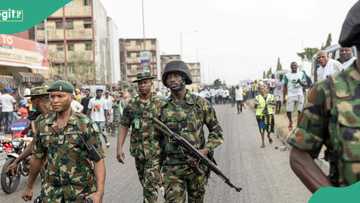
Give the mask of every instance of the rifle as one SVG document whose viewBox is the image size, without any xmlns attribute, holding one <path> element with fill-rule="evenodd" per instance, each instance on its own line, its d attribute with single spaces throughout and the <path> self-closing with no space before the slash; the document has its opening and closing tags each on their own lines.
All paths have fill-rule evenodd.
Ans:
<svg viewBox="0 0 360 203">
<path fill-rule="evenodd" d="M 184 138 L 174 132 L 170 129 L 162 122 L 156 118 L 152 117 L 154 118 L 152 118 L 155 123 L 155 127 L 167 136 L 178 144 L 187 152 L 189 156 L 196 160 L 198 164 L 202 163 L 208 167 L 210 171 L 212 171 L 222 179 L 228 185 L 233 188 L 238 192 L 239 192 L 243 189 L 240 187 L 238 187 L 233 184 L 228 177 L 225 176 L 222 172 L 216 165 L 216 164 L 207 157 L 205 156 L 197 149 Z M 188 164 L 193 165 L 193 162 Z"/>
</svg>

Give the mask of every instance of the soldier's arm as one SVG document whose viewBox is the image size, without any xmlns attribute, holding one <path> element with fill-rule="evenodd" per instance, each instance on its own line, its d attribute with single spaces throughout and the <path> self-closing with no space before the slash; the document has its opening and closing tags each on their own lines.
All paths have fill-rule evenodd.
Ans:
<svg viewBox="0 0 360 203">
<path fill-rule="evenodd" d="M 305 186 L 313 193 L 317 191 L 320 187 L 329 186 L 331 186 L 331 183 L 328 178 L 315 162 L 308 152 L 296 148 L 292 148 L 290 154 L 290 165 L 295 174 L 296 174 Z"/>
<path fill-rule="evenodd" d="M 28 190 L 32 190 L 36 179 L 42 167 L 43 167 L 44 161 L 43 159 L 38 159 L 34 157 L 33 156 L 30 162 L 30 171 L 28 180 L 27 184 L 27 188 Z"/>
<path fill-rule="evenodd" d="M 129 105 L 127 105 L 124 110 L 123 112 L 123 116 L 121 118 L 120 125 L 121 125 L 119 134 L 117 140 L 117 149 L 116 154 L 118 161 L 122 162 L 123 164 L 124 160 L 125 156 L 124 158 L 123 146 L 125 142 L 127 134 L 128 134 L 128 130 L 130 127 L 132 119 L 132 115 L 131 110 Z"/>
<path fill-rule="evenodd" d="M 317 165 L 314 160 L 318 155 L 325 141 L 328 130 L 328 125 L 329 119 L 325 112 L 327 108 L 325 106 L 329 97 L 328 92 L 323 87 L 325 83 L 319 83 L 309 91 L 308 102 L 303 112 L 301 121 L 299 123 L 297 128 L 293 131 L 288 140 L 289 144 L 293 146 L 290 155 L 290 164 L 293 171 L 304 184 L 311 192 L 315 192 L 319 187 L 332 185 L 331 184 L 327 177 Z"/>
<path fill-rule="evenodd" d="M 208 140 L 205 146 L 205 148 L 209 150 L 210 151 L 212 151 L 217 147 L 222 144 L 224 140 L 223 137 L 223 132 L 221 127 L 217 119 L 215 110 L 208 102 L 204 100 L 204 105 L 205 119 L 204 117 L 205 123 L 209 131 Z"/>
</svg>

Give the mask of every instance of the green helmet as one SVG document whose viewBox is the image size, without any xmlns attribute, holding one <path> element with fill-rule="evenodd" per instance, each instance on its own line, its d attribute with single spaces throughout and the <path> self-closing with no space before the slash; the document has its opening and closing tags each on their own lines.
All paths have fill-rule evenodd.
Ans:
<svg viewBox="0 0 360 203">
<path fill-rule="evenodd" d="M 166 86 L 166 82 L 165 82 L 167 77 L 169 73 L 174 72 L 178 72 L 182 74 L 184 76 L 185 80 L 185 84 L 190 85 L 188 84 L 192 84 L 192 80 L 190 72 L 188 66 L 182 61 L 172 61 L 168 63 L 167 63 L 164 69 L 164 71 L 162 75 L 162 81 L 165 86 Z"/>
</svg>

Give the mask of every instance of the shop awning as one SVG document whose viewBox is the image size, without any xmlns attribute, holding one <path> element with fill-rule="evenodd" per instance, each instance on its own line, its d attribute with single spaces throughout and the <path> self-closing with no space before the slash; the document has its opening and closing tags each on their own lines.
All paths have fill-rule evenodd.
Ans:
<svg viewBox="0 0 360 203">
<path fill-rule="evenodd" d="M 35 83 L 43 83 L 44 81 L 44 77 L 40 74 L 36 74 L 28 72 L 17 72 L 13 74 L 13 75 L 17 82 L 18 81 L 22 83 L 28 82 Z"/>
</svg>

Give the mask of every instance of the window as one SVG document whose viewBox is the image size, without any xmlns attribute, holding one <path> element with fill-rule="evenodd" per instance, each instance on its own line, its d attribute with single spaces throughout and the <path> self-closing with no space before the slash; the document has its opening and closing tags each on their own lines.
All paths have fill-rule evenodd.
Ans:
<svg viewBox="0 0 360 203">
<path fill-rule="evenodd" d="M 37 30 L 44 30 L 44 23 L 41 23 L 36 26 Z"/>
<path fill-rule="evenodd" d="M 63 22 L 61 21 L 56 21 L 56 29 L 62 29 L 63 27 Z"/>
<path fill-rule="evenodd" d="M 74 28 L 73 21 L 71 20 L 67 20 L 65 26 L 66 29 L 73 29 Z"/>
<path fill-rule="evenodd" d="M 90 0 L 83 0 L 84 7 L 85 6 L 91 5 L 90 4 Z"/>
<path fill-rule="evenodd" d="M 141 40 L 137 40 L 136 43 L 137 46 L 141 46 L 142 42 Z"/>
<path fill-rule="evenodd" d="M 74 45 L 75 44 L 71 43 L 67 45 L 68 47 L 68 51 L 74 51 Z"/>
<path fill-rule="evenodd" d="M 64 49 L 64 45 L 62 44 L 57 44 L 56 46 L 56 50 L 59 51 L 63 51 Z"/>
<path fill-rule="evenodd" d="M 85 42 L 85 50 L 90 51 L 88 50 L 92 50 L 92 43 L 91 42 L 87 42 L 86 44 Z"/>
<path fill-rule="evenodd" d="M 84 27 L 85 29 L 92 28 L 92 21 L 90 20 L 85 20 L 83 26 L 84 24 Z"/>
</svg>

